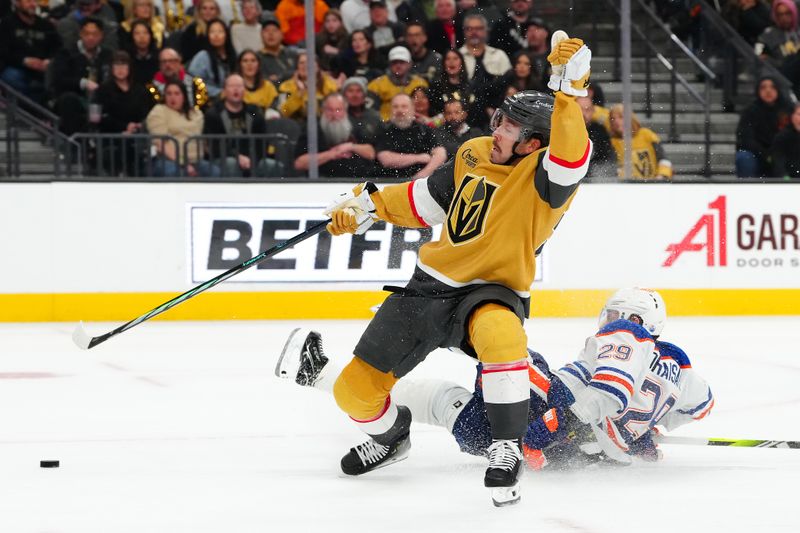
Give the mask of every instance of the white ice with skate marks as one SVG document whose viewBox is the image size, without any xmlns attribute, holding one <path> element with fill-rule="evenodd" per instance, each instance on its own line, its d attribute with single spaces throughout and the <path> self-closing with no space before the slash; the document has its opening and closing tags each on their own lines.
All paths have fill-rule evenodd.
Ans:
<svg viewBox="0 0 800 533">
<path fill-rule="evenodd" d="M 323 531 L 327 532 L 400 531 L 660 532 L 800 532 L 796 501 L 800 471 L 800 450 L 663 446 L 665 460 L 657 464 L 638 463 L 628 469 L 528 474 L 522 478 L 522 502 L 514 507 L 495 509 L 482 482 L 485 460 L 459 453 L 453 439 L 441 429 L 414 424 L 410 458 L 356 479 L 339 473 L 339 458 L 362 438 L 327 395 L 273 377 L 275 360 L 289 331 L 300 325 L 322 331 L 328 355 L 346 358 L 366 323 L 361 321 L 253 322 L 212 323 L 149 322 L 86 353 L 75 348 L 69 338 L 74 324 L 3 324 L 0 333 L 0 531 L 9 533 L 230 532 Z M 800 440 L 800 355 L 797 343 L 800 317 L 787 318 L 669 319 L 663 339 L 682 345 L 713 388 L 717 404 L 710 418 L 678 430 L 677 435 Z M 529 342 L 556 364 L 575 356 L 594 326 L 593 319 L 528 321 Z M 474 377 L 473 363 L 461 356 L 440 350 L 412 374 L 421 377 L 444 377 L 471 387 Z M 60 459 L 59 469 L 39 469 L 40 459 Z M 95 336 L 120 324 L 87 324 Z"/>
</svg>

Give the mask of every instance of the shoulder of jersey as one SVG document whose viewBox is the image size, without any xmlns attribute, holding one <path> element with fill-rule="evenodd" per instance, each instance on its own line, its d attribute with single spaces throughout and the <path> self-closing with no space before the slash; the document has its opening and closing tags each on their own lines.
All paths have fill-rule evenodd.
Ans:
<svg viewBox="0 0 800 533">
<path fill-rule="evenodd" d="M 660 139 L 658 135 L 652 130 L 648 128 L 642 128 L 643 133 L 645 134 L 644 136 L 647 141 L 652 142 L 660 142 Z"/>
<path fill-rule="evenodd" d="M 478 136 L 480 137 L 475 137 L 468 140 L 461 145 L 465 147 L 474 146 L 486 146 L 488 145 L 491 149 L 492 137 L 490 136 Z"/>
<path fill-rule="evenodd" d="M 642 326 L 628 320 L 621 319 L 609 323 L 604 326 L 598 331 L 597 336 L 602 336 L 620 332 L 626 332 L 632 334 L 639 342 L 655 342 L 651 334 Z"/>
<path fill-rule="evenodd" d="M 691 368 L 691 363 L 686 353 L 682 349 L 675 345 L 664 341 L 656 341 L 656 345 L 662 357 L 666 356 L 671 358 L 678 363 L 681 368 Z"/>
</svg>

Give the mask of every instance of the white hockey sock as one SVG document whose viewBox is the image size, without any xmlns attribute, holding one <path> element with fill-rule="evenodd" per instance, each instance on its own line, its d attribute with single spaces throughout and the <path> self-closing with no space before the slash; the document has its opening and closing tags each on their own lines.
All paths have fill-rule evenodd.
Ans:
<svg viewBox="0 0 800 533">
<path fill-rule="evenodd" d="M 386 399 L 383 409 L 375 417 L 363 420 L 351 418 L 357 425 L 358 428 L 369 435 L 380 435 L 389 431 L 394 425 L 398 415 L 397 407 L 390 395 Z"/>
<path fill-rule="evenodd" d="M 482 380 L 483 392 L 486 403 L 499 404 L 509 404 L 530 400 L 530 385 L 528 371 L 528 364 L 526 358 L 509 363 L 483 363 Z"/>
<path fill-rule="evenodd" d="M 443 427 L 452 433 L 452 429 L 458 416 L 473 396 L 468 390 L 454 383 L 440 380 L 422 380 L 402 379 L 394 385 L 391 395 L 394 401 L 409 408 L 411 412 L 413 421 Z"/>
<path fill-rule="evenodd" d="M 341 374 L 343 367 L 340 366 L 334 361 L 330 359 L 322 369 L 312 387 L 332 395 L 333 391 L 333 387 L 339 375 Z"/>
<path fill-rule="evenodd" d="M 492 438 L 497 439 L 517 439 L 524 435 L 528 424 L 528 410 L 530 398 L 530 387 L 528 373 L 528 364 L 526 358 L 508 363 L 484 363 L 482 373 L 482 384 L 487 413 L 492 429 Z"/>
</svg>

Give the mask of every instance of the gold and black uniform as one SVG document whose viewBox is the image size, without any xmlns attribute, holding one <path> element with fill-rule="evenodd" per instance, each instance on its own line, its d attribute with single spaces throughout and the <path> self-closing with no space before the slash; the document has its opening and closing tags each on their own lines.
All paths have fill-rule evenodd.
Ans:
<svg viewBox="0 0 800 533">
<path fill-rule="evenodd" d="M 380 191 L 372 184 L 366 184 L 380 219 L 406 227 L 421 227 L 444 224 L 440 238 L 421 247 L 414 275 L 405 288 L 396 290 L 383 304 L 363 335 L 353 353 L 382 372 L 392 371 L 398 378 L 408 372 L 436 347 L 458 347 L 474 356 L 474 352 L 465 342 L 465 324 L 472 310 L 479 304 L 493 301 L 510 308 L 523 320 L 529 309 L 530 289 L 535 273 L 535 257 L 552 233 L 571 202 L 589 163 L 591 147 L 580 110 L 572 97 L 557 93 L 553 114 L 550 145 L 527 156 L 513 165 L 498 165 L 491 162 L 492 137 L 479 137 L 465 142 L 450 161 L 435 171 L 430 177 L 387 187 Z"/>
<path fill-rule="evenodd" d="M 660 139 L 657 134 L 648 128 L 641 127 L 633 134 L 631 143 L 632 157 L 632 179 L 650 179 L 660 175 L 667 177 L 672 177 L 672 169 L 671 164 L 665 157 L 664 151 L 660 143 Z M 620 164 L 624 161 L 624 145 L 622 137 L 611 137 L 611 143 L 617 155 L 617 159 Z"/>
</svg>

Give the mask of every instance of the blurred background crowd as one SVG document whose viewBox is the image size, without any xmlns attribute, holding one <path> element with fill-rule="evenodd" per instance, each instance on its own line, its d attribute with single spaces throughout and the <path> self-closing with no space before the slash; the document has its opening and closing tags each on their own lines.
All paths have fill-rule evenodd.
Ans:
<svg viewBox="0 0 800 533">
<path fill-rule="evenodd" d="M 317 135 L 319 174 L 327 177 L 384 176 L 403 178 L 425 176 L 450 157 L 465 140 L 488 133 L 489 118 L 505 97 L 523 89 L 548 92 L 550 25 L 533 0 L 511 0 L 506 3 L 465 0 L 315 0 L 315 49 L 306 47 L 304 2 L 293 0 L 0 0 L 0 80 L 56 113 L 59 130 L 68 136 L 90 133 L 148 136 L 149 171 L 155 176 L 303 176 L 309 169 L 306 117 L 308 98 L 307 61 L 312 53 L 316 64 Z M 758 78 L 752 103 L 742 108 L 736 135 L 735 167 L 739 176 L 800 177 L 800 109 L 791 90 L 769 76 Z M 761 58 L 800 86 L 800 38 L 797 8 L 793 0 L 730 0 L 714 6 Z M 596 180 L 617 180 L 622 158 L 622 106 L 605 100 L 601 83 L 594 82 L 589 97 L 579 99 L 595 149 L 589 176 Z M 634 179 L 668 180 L 674 171 L 657 133 L 633 116 Z M 658 0 L 653 4 L 659 16 L 694 50 L 704 45 L 704 29 L 692 0 Z M 142 154 L 121 140 L 97 154 L 105 167 L 126 168 L 142 164 Z M 281 133 L 292 156 L 281 158 L 267 136 Z M 205 142 L 191 142 L 195 136 L 205 136 Z"/>
</svg>

